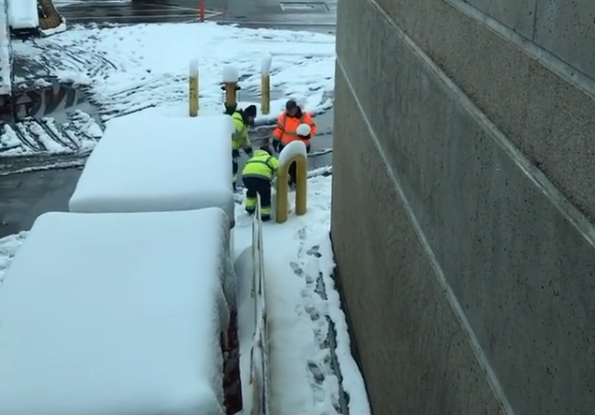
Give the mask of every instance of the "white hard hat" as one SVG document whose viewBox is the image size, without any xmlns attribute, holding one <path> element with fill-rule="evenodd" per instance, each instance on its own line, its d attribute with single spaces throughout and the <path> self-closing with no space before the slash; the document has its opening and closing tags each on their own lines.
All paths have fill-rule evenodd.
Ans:
<svg viewBox="0 0 595 415">
<path fill-rule="evenodd" d="M 311 127 L 307 124 L 300 124 L 297 129 L 296 132 L 298 136 L 306 137 L 306 136 L 310 135 L 311 131 Z"/>
</svg>

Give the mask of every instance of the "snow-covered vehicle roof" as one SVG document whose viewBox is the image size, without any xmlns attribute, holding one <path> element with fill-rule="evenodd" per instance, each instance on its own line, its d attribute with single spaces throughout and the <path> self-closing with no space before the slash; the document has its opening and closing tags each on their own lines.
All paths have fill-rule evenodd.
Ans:
<svg viewBox="0 0 595 415">
<path fill-rule="evenodd" d="M 221 332 L 228 326 L 229 311 L 225 291 L 230 290 L 231 266 L 229 255 L 229 225 L 227 217 L 220 208 L 212 208 L 193 211 L 117 214 L 47 213 L 38 218 L 7 272 L 0 294 L 0 375 L 0 414 L 21 415 L 116 415 L 139 415 L 161 413 L 174 415 L 223 414 L 222 357 L 219 340 Z"/>
<path fill-rule="evenodd" d="M 113 119 L 108 123 L 103 137 L 98 143 L 87 161 L 74 193 L 69 202 L 70 211 L 84 213 L 168 211 L 197 209 L 216 206 L 224 210 L 233 224 L 234 217 L 234 204 L 232 184 L 231 141 L 233 126 L 231 118 L 225 115 L 191 117 L 145 116 L 140 115 Z"/>
</svg>

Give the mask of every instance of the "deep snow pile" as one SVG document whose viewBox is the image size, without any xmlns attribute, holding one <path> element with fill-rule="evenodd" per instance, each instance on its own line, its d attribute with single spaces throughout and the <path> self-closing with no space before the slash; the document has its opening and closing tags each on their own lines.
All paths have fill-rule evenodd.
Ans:
<svg viewBox="0 0 595 415">
<path fill-rule="evenodd" d="M 230 138 L 234 129 L 231 117 L 222 114 L 214 116 L 192 117 L 162 117 L 140 118 L 135 115 L 115 119 L 110 121 L 102 139 L 89 157 L 69 202 L 70 212 L 89 213 L 161 211 L 189 210 L 215 206 L 222 208 L 230 219 L 234 214 L 234 202 L 232 186 L 231 142 Z M 206 139 L 210 141 L 208 157 L 203 157 Z"/>
<path fill-rule="evenodd" d="M 219 25 L 212 23 L 190 23 L 186 24 L 153 24 L 91 29 L 77 26 L 57 35 L 32 41 L 14 40 L 13 45 L 14 54 L 25 61 L 30 60 L 45 67 L 46 75 L 89 88 L 92 102 L 98 106 L 102 121 L 148 108 L 163 108 L 162 113 L 187 113 L 188 79 L 190 61 L 198 58 L 200 82 L 200 113 L 222 110 L 223 95 L 220 86 L 225 65 L 232 64 L 238 68 L 241 88 L 239 100 L 243 102 L 259 102 L 262 58 L 272 55 L 271 81 L 272 99 L 270 116 L 259 116 L 256 121 L 274 121 L 288 97 L 296 98 L 307 110 L 316 113 L 331 107 L 334 82 L 335 37 L 330 35 L 269 29 L 253 29 Z"/>
<path fill-rule="evenodd" d="M 94 413 L 107 415 L 165 413 L 180 415 L 223 414 L 223 361 L 218 336 L 228 326 L 229 314 L 228 304 L 233 300 L 235 281 L 230 281 L 229 228 L 227 215 L 218 208 L 191 211 L 138 213 L 134 215 L 46 213 L 38 218 L 11 265 L 0 290 L 1 339 L 0 378 L 7 380 L 0 389 L 0 414 L 71 414 Z"/>
</svg>

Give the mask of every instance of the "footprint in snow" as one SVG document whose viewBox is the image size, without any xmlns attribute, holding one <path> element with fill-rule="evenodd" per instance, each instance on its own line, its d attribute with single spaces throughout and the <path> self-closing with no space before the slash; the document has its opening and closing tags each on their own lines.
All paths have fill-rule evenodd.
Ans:
<svg viewBox="0 0 595 415">
<path fill-rule="evenodd" d="M 311 361 L 308 361 L 307 365 L 309 370 L 312 374 L 317 384 L 321 384 L 325 380 L 325 376 L 319 365 L 315 362 Z"/>
<path fill-rule="evenodd" d="M 320 319 L 320 314 L 316 308 L 312 305 L 306 305 L 305 308 L 306 311 L 310 317 L 313 322 L 315 322 Z"/>
<path fill-rule="evenodd" d="M 303 270 L 298 263 L 294 262 L 290 262 L 290 264 L 289 264 L 293 271 L 296 275 L 301 277 L 304 275 L 304 271 Z"/>
<path fill-rule="evenodd" d="M 317 258 L 321 258 L 322 256 L 322 254 L 318 251 L 320 250 L 320 246 L 318 245 L 316 245 L 312 247 L 307 251 L 307 255 L 313 256 Z"/>
</svg>

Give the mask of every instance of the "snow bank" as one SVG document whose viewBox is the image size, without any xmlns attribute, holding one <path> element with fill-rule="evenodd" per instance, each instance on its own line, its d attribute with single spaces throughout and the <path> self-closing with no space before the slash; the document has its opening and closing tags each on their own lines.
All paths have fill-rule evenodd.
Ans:
<svg viewBox="0 0 595 415">
<path fill-rule="evenodd" d="M 279 163 L 282 165 L 289 163 L 292 159 L 301 155 L 307 158 L 306 145 L 301 141 L 293 141 L 283 148 L 283 149 L 279 155 Z"/>
<path fill-rule="evenodd" d="M 243 378 L 244 413 L 269 414 L 269 389 L 270 385 L 269 368 L 269 355 L 265 293 L 264 259 L 262 223 L 259 212 L 252 217 L 252 244 L 237 257 L 234 266 L 238 280 L 238 309 L 240 333 L 241 363 Z"/>
<path fill-rule="evenodd" d="M 34 29 L 38 28 L 39 24 L 37 0 L 8 0 L 9 9 L 9 24 L 12 29 Z"/>
<path fill-rule="evenodd" d="M 234 263 L 234 267 L 237 278 L 237 299 L 238 321 L 240 352 L 240 367 L 242 390 L 244 409 L 244 413 L 248 414 L 252 413 L 253 384 L 251 382 L 251 363 L 252 349 L 254 345 L 254 333 L 256 328 L 255 313 L 255 303 L 252 294 L 252 285 L 254 266 L 251 248 L 246 248 L 237 258 Z"/>
<path fill-rule="evenodd" d="M 0 285 L 4 280 L 5 274 L 14 256 L 27 236 L 27 232 L 21 232 L 17 234 L 10 235 L 0 239 Z"/>
<path fill-rule="evenodd" d="M 2 25 L 0 32 L 0 95 L 7 95 L 11 94 L 12 88 L 12 75 L 11 52 L 11 42 L 9 29 L 8 8 L 7 0 L 0 0 L 0 25 Z"/>
<path fill-rule="evenodd" d="M 222 359 L 218 336 L 227 324 L 227 309 L 222 291 L 222 280 L 230 273 L 227 218 L 219 208 L 196 211 L 123 214 L 96 214 L 48 213 L 39 217 L 13 261 L 0 290 L 0 379 L 6 380 L 0 389 L 0 413 L 14 415 L 71 415 L 82 414 L 123 415 L 142 415 L 165 413 L 174 415 L 223 414 Z"/>
<path fill-rule="evenodd" d="M 232 222 L 234 218 L 234 203 L 232 185 L 231 146 L 232 122 L 229 116 L 223 115 L 208 117 L 150 117 L 135 115 L 110 121 L 102 138 L 91 154 L 69 203 L 70 211 L 83 213 L 165 211 L 197 209 L 216 206 L 222 208 Z"/>
</svg>

